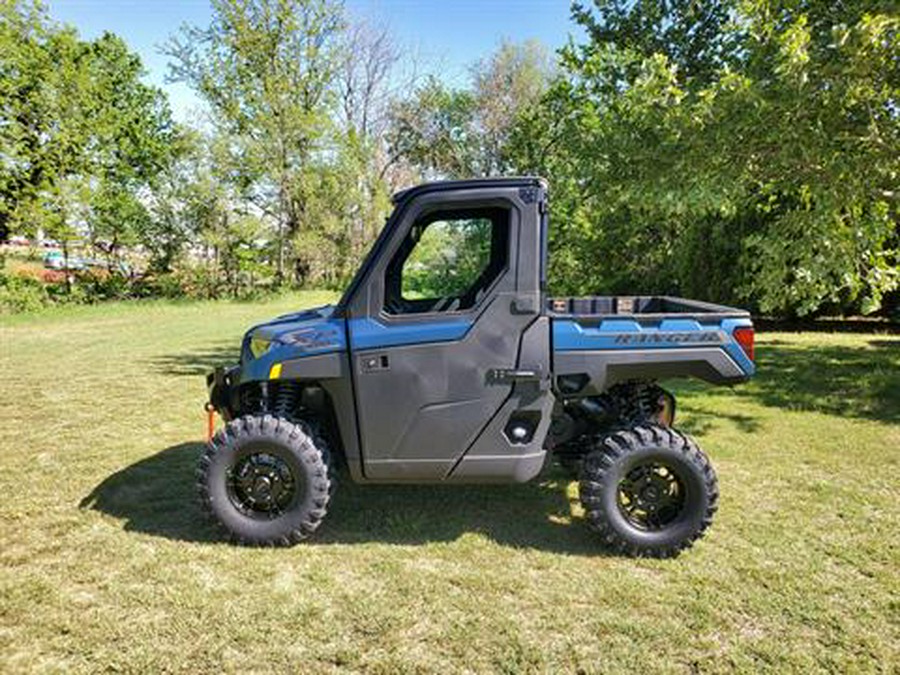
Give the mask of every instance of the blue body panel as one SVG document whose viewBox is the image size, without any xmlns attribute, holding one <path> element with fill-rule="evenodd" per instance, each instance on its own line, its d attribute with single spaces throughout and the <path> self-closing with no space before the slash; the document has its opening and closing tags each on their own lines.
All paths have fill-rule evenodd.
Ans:
<svg viewBox="0 0 900 675">
<path fill-rule="evenodd" d="M 279 317 L 269 322 L 255 326 L 246 333 L 242 350 L 241 382 L 267 380 L 273 364 L 309 356 L 353 350 L 367 350 L 455 341 L 465 338 L 472 326 L 472 317 L 440 317 L 425 321 L 408 321 L 384 322 L 366 317 L 347 320 L 333 316 L 333 307 L 326 306 Z M 699 321 L 693 318 L 635 318 L 615 317 L 578 318 L 554 317 L 552 321 L 553 348 L 556 353 L 586 351 L 609 351 L 643 349 L 660 349 L 687 350 L 700 346 L 721 348 L 748 377 L 755 373 L 755 366 L 734 338 L 734 329 L 741 327 L 753 327 L 750 318 L 727 318 Z M 273 341 L 270 348 L 258 358 L 250 358 L 249 345 L 251 334 Z"/>
<path fill-rule="evenodd" d="M 747 376 L 754 375 L 755 366 L 734 338 L 734 329 L 741 327 L 753 327 L 750 318 L 726 318 L 709 323 L 683 318 L 667 318 L 654 320 L 635 318 L 599 318 L 595 325 L 584 325 L 576 318 L 554 318 L 552 331 L 554 352 L 644 349 L 689 349 L 699 346 L 717 346 L 724 350 Z"/>
<path fill-rule="evenodd" d="M 368 317 L 350 319 L 351 348 L 355 350 L 375 349 L 398 346 L 434 343 L 460 340 L 465 337 L 472 325 L 471 317 L 443 317 L 423 322 L 408 322 L 384 323 Z"/>
<path fill-rule="evenodd" d="M 390 347 L 454 341 L 464 339 L 472 325 L 472 317 L 443 317 L 423 322 L 401 321 L 386 323 L 367 317 L 347 320 L 333 317 L 333 307 L 328 306 L 282 316 L 251 328 L 245 335 L 243 344 L 241 382 L 267 380 L 273 364 L 304 357 L 343 351 L 347 349 L 347 323 L 353 350 L 381 349 Z M 270 348 L 258 358 L 252 358 L 248 348 L 251 336 L 272 340 Z"/>
<path fill-rule="evenodd" d="M 245 333 L 242 347 L 241 364 L 241 382 L 267 380 L 273 364 L 309 356 L 340 352 L 347 349 L 346 332 L 346 321 L 342 318 L 333 317 L 333 306 L 326 306 L 281 316 L 269 322 L 255 326 Z M 272 341 L 268 350 L 257 358 L 252 358 L 249 349 L 251 335 Z"/>
</svg>

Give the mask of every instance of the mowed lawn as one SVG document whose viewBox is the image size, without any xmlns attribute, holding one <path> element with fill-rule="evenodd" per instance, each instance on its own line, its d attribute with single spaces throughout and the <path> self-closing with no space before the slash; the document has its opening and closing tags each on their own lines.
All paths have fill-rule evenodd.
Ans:
<svg viewBox="0 0 900 675">
<path fill-rule="evenodd" d="M 732 672 L 897 672 L 900 667 L 900 336 L 847 334 L 765 334 L 758 341 L 759 377 L 736 389 L 678 383 L 680 425 L 711 455 L 721 482 L 720 512 L 706 538 L 676 561 L 633 560 L 606 555 L 581 520 L 576 487 L 554 471 L 540 482 L 515 487 L 340 486 L 328 519 L 314 542 L 285 550 L 242 549 L 222 542 L 202 518 L 194 496 L 193 474 L 204 431 L 205 370 L 234 356 L 241 333 L 255 321 L 331 298 L 311 293 L 255 304 L 220 303 L 124 305 L 67 310 L 30 318 L 0 319 L 0 416 L 0 672 L 260 672 L 473 673 Z"/>
</svg>

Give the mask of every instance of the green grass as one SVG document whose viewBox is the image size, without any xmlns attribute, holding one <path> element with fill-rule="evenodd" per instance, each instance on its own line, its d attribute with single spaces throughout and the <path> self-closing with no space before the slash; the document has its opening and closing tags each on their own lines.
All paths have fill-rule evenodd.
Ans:
<svg viewBox="0 0 900 675">
<path fill-rule="evenodd" d="M 243 549 L 220 542 L 203 520 L 193 497 L 193 471 L 203 432 L 204 370 L 232 355 L 242 331 L 256 320 L 329 299 L 320 293 L 262 303 L 132 304 L 74 309 L 5 321 L 0 332 L 2 436 L 0 475 L 0 672 L 436 672 L 798 672 L 898 672 L 900 654 L 900 337 L 870 335 L 768 334 L 759 341 L 760 376 L 735 390 L 682 383 L 678 386 L 680 425 L 695 435 L 718 467 L 722 494 L 719 514 L 706 538 L 675 561 L 630 560 L 606 555 L 581 521 L 574 486 L 555 473 L 538 483 L 507 487 L 340 486 L 333 510 L 315 542 L 284 550 Z"/>
</svg>

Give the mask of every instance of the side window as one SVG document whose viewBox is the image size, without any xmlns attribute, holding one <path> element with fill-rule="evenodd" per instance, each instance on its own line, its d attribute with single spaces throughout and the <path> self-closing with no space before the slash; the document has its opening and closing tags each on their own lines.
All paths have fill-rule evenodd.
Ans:
<svg viewBox="0 0 900 675">
<path fill-rule="evenodd" d="M 461 311 L 474 307 L 484 296 L 489 288 L 505 269 L 508 261 L 509 211 L 501 208 L 479 208 L 430 212 L 417 220 L 387 267 L 385 283 L 385 311 L 392 314 Z"/>
</svg>

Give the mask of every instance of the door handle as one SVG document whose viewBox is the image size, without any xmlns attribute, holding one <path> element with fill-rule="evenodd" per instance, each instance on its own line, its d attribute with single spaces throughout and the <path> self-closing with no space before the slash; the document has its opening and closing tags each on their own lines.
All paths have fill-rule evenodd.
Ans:
<svg viewBox="0 0 900 675">
<path fill-rule="evenodd" d="M 513 384 L 517 382 L 538 382 L 542 381 L 543 377 L 540 370 L 523 369 L 511 369 L 495 368 L 488 370 L 488 381 L 493 384 Z"/>
</svg>

